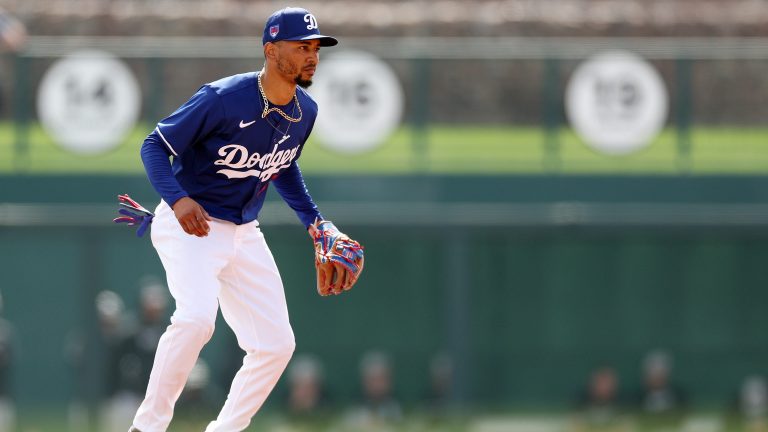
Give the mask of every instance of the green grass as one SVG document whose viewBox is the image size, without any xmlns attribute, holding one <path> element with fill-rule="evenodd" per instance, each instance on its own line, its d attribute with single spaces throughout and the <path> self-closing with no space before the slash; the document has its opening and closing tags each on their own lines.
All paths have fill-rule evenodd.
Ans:
<svg viewBox="0 0 768 432">
<path fill-rule="evenodd" d="M 661 421 L 629 415 L 622 415 L 611 421 L 599 425 L 586 423 L 577 415 L 562 413 L 511 413 L 507 412 L 470 415 L 452 415 L 440 418 L 416 413 L 409 414 L 401 421 L 389 423 L 379 421 L 363 422 L 350 421 L 350 417 L 343 414 L 326 417 L 298 419 L 275 413 L 258 413 L 246 432 L 433 432 L 528 432 L 533 430 L 543 432 L 736 432 L 762 431 L 766 429 L 751 427 L 733 416 L 715 413 L 697 413 L 672 421 Z M 21 421 L 17 430 L 25 432 L 71 432 L 72 428 L 68 426 L 66 418 L 43 415 Z M 201 432 L 213 417 L 201 418 L 192 418 L 175 415 L 168 432 Z M 77 432 L 104 432 L 95 426 Z"/>
<path fill-rule="evenodd" d="M 701 174 L 762 174 L 768 172 L 768 128 L 698 127 L 691 131 L 691 150 L 688 158 L 680 155 L 676 130 L 668 129 L 661 133 L 650 146 L 632 155 L 616 157 L 602 155 L 590 150 L 570 129 L 563 129 L 549 137 L 538 127 L 432 125 L 420 138 L 410 128 L 401 128 L 382 145 L 373 151 L 355 155 L 343 155 L 327 149 L 313 139 L 307 145 L 300 161 L 304 173 L 315 174 L 348 173 L 361 174 L 451 173 L 480 174 L 564 173 L 569 174 L 668 174 L 686 172 Z M 124 174 L 143 172 L 137 150 L 152 126 L 143 125 L 135 129 L 120 147 L 108 153 L 97 155 L 80 155 L 69 153 L 58 146 L 36 123 L 29 128 L 26 146 L 18 146 L 18 132 L 10 122 L 0 125 L 0 173 L 58 174 L 71 173 Z"/>
</svg>

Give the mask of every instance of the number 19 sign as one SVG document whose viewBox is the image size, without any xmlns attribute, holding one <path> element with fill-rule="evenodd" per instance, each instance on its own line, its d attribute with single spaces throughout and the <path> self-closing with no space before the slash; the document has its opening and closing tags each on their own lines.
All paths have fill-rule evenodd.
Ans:
<svg viewBox="0 0 768 432">
<path fill-rule="evenodd" d="M 108 151 L 119 145 L 134 126 L 138 117 L 141 99 L 139 86 L 130 69 L 121 61 L 109 53 L 100 51 L 77 51 L 55 62 L 46 72 L 41 82 L 37 97 L 38 114 L 44 128 L 58 144 L 70 151 L 81 154 L 96 154 Z"/>
<path fill-rule="evenodd" d="M 663 127 L 668 111 L 668 103 L 666 89 L 662 79 L 654 67 L 639 56 L 627 51 L 608 51 L 596 55 L 580 65 L 575 71 L 568 84 L 565 97 L 567 115 L 574 129 L 587 145 L 599 152 L 610 155 L 625 155 L 641 149 L 649 144 Z"/>
</svg>

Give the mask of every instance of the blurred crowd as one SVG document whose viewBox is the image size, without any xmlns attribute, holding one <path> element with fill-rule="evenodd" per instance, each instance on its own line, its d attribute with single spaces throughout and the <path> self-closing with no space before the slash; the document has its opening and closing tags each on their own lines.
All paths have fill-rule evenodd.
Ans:
<svg viewBox="0 0 768 432">
<path fill-rule="evenodd" d="M 93 307 L 98 326 L 90 329 L 93 333 L 73 332 L 66 345 L 66 352 L 76 385 L 72 395 L 68 418 L 68 429 L 74 431 L 124 432 L 139 405 L 148 381 L 156 346 L 169 320 L 169 299 L 165 285 L 156 277 L 144 277 L 139 284 L 138 312 L 131 312 L 117 293 L 105 289 L 95 296 Z M 454 365 L 449 356 L 439 354 L 434 356 L 424 379 L 426 391 L 418 404 L 402 403 L 395 385 L 395 366 L 392 356 L 381 349 L 363 353 L 359 363 L 357 397 L 352 401 L 337 397 L 330 391 L 325 376 L 326 365 L 315 355 L 304 353 L 295 355 L 282 379 L 281 390 L 272 395 L 269 409 L 274 419 L 271 430 L 279 432 L 324 431 L 373 431 L 392 430 L 417 416 L 422 423 L 423 430 L 443 430 L 442 426 L 463 422 L 467 407 L 457 403 L 453 381 L 455 374 Z M 768 384 L 762 375 L 746 377 L 736 391 L 721 424 L 704 426 L 699 422 L 690 427 L 691 396 L 675 379 L 672 356 L 664 350 L 653 350 L 641 361 L 640 386 L 623 384 L 615 367 L 608 365 L 597 366 L 585 379 L 583 388 L 576 393 L 567 423 L 567 431 L 621 432 L 655 430 L 741 430 L 749 432 L 768 432 Z M 215 415 L 227 395 L 216 375 L 234 373 L 238 365 L 226 366 L 232 371 L 215 371 L 202 357 L 194 367 L 177 406 L 177 430 L 195 430 Z M 13 327 L 2 316 L 2 297 L 0 297 L 0 432 L 16 430 L 12 387 L 10 381 L 13 365 Z M 736 421 L 737 429 L 728 429 L 724 423 Z"/>
<path fill-rule="evenodd" d="M 703 425 L 691 426 L 690 421 L 691 408 L 689 394 L 672 377 L 672 359 L 668 353 L 661 350 L 649 352 L 643 360 L 641 370 L 642 381 L 639 390 L 634 393 L 624 392 L 619 377 L 615 368 L 607 365 L 596 368 L 590 375 L 583 391 L 576 399 L 574 421 L 575 431 L 611 431 L 652 430 L 696 430 Z M 737 394 L 732 398 L 729 421 L 737 423 L 737 430 L 750 431 L 768 431 L 768 386 L 764 377 L 756 375 L 744 379 Z M 725 419 L 716 421 L 705 429 L 720 430 L 727 430 Z"/>
<path fill-rule="evenodd" d="M 357 397 L 352 401 L 334 396 L 327 384 L 324 361 L 312 354 L 302 353 L 295 355 L 282 379 L 282 387 L 272 395 L 271 410 L 278 413 L 271 430 L 279 432 L 297 432 L 314 430 L 347 431 L 391 430 L 404 422 L 408 413 L 415 412 L 423 418 L 425 430 L 460 421 L 462 407 L 457 402 L 453 380 L 455 372 L 451 358 L 444 354 L 435 354 L 424 378 L 426 391 L 417 405 L 402 403 L 395 385 L 395 366 L 392 356 L 384 350 L 373 350 L 362 354 L 359 361 Z M 122 432 L 131 419 L 140 402 L 149 377 L 155 348 L 168 320 L 170 310 L 166 286 L 156 278 L 146 277 L 140 281 L 138 314 L 130 314 L 121 298 L 113 291 L 102 291 L 96 296 L 95 307 L 99 323 L 98 346 L 90 351 L 74 337 L 70 357 L 77 374 L 93 374 L 95 366 L 102 375 L 101 386 L 97 391 L 99 432 Z M 675 380 L 672 355 L 662 350 L 655 350 L 647 353 L 640 363 L 641 382 L 637 385 L 622 382 L 616 368 L 610 365 L 598 366 L 586 377 L 584 388 L 575 395 L 567 430 L 576 432 L 583 431 L 627 432 L 635 430 L 690 430 L 691 397 L 683 386 Z M 233 374 L 240 364 L 224 365 L 229 371 L 214 371 L 202 357 L 193 370 L 177 405 L 178 421 L 182 430 L 193 430 L 215 415 L 227 395 L 220 383 L 228 382 L 226 374 Z M 756 375 L 744 379 L 733 397 L 728 416 L 736 419 L 740 430 L 752 432 L 768 431 L 768 386 L 764 377 Z M 87 408 L 87 390 L 75 395 L 70 417 L 72 430 L 88 430 L 78 414 Z M 82 361 L 87 352 L 98 353 L 95 361 Z M 233 347 L 232 359 L 240 359 L 240 353 Z M 6 357 L 0 349 L 0 363 Z M 4 374 L 0 369 L 0 386 Z M 214 378 L 223 373 L 222 379 Z"/>
<path fill-rule="evenodd" d="M 316 14 L 332 34 L 341 33 L 345 36 L 397 35 L 402 36 L 470 36 L 529 35 L 549 36 L 560 35 L 593 35 L 609 33 L 625 36 L 647 35 L 700 36 L 704 34 L 719 35 L 766 35 L 765 23 L 768 18 L 768 11 L 763 0 L 728 0 L 728 7 L 723 7 L 723 0 L 597 0 L 442 0 L 438 4 L 425 0 L 381 0 L 324 2 L 313 0 L 306 0 L 301 4 Z M 25 18 L 36 34 L 143 34 L 162 35 L 187 33 L 211 35 L 251 35 L 254 24 L 262 25 L 264 18 L 274 9 L 285 6 L 286 2 L 233 0 L 166 0 L 160 1 L 138 0 L 4 0 L 7 6 Z"/>
<path fill-rule="evenodd" d="M 84 332 L 73 332 L 66 346 L 66 356 L 76 378 L 76 385 L 69 410 L 70 430 L 89 430 L 94 426 L 93 419 L 98 417 L 98 430 L 103 432 L 124 431 L 131 421 L 141 401 L 148 382 L 156 347 L 160 337 L 168 324 L 168 300 L 167 289 L 158 279 L 147 277 L 139 283 L 139 311 L 134 314 L 126 308 L 124 300 L 115 292 L 107 290 L 99 292 L 96 296 L 94 305 L 98 326 L 94 335 Z M 196 376 L 205 372 L 197 370 L 190 380 L 190 389 L 198 383 Z"/>
</svg>

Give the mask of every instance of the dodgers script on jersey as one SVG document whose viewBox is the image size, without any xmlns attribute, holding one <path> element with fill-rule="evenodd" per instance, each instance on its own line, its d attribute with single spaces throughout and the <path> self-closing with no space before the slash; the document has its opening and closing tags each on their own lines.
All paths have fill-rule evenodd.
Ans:
<svg viewBox="0 0 768 432">
<path fill-rule="evenodd" d="M 291 136 L 286 136 L 277 142 L 271 152 L 263 155 L 257 152 L 250 154 L 247 147 L 239 144 L 232 144 L 221 147 L 218 152 L 222 159 L 218 159 L 213 163 L 216 165 L 223 165 L 232 169 L 221 169 L 216 172 L 231 178 L 258 177 L 263 182 L 268 181 L 272 176 L 277 174 L 281 169 L 289 167 L 292 161 L 296 158 L 299 149 L 298 145 L 289 150 L 277 150 L 281 143 L 287 140 Z"/>
<path fill-rule="evenodd" d="M 153 183 L 169 205 L 184 196 L 189 196 L 199 203 L 214 217 L 240 224 L 256 219 L 265 199 L 268 184 L 272 182 L 289 205 L 295 210 L 305 226 L 309 226 L 320 215 L 305 188 L 297 162 L 317 115 L 317 103 L 301 88 L 296 88 L 296 96 L 302 112 L 302 121 L 292 123 L 273 112 L 261 118 L 263 108 L 258 88 L 258 71 L 231 76 L 202 86 L 193 97 L 171 115 L 161 121 L 147 139 L 148 143 L 163 147 L 168 154 L 173 156 L 172 170 L 179 187 L 175 188 Z M 296 108 L 292 102 L 280 108 L 289 113 Z"/>
</svg>

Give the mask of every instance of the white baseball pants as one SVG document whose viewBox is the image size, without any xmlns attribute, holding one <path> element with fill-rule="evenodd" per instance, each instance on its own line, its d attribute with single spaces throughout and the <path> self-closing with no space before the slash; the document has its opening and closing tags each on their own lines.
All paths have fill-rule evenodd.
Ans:
<svg viewBox="0 0 768 432">
<path fill-rule="evenodd" d="M 169 289 L 176 302 L 176 308 L 169 325 L 159 342 L 145 398 L 135 416 L 133 426 L 143 432 L 165 432 L 172 418 L 174 406 L 203 347 L 211 339 L 219 305 L 225 320 L 235 333 L 239 345 L 246 353 L 241 367 L 234 378 L 226 401 L 217 419 L 208 425 L 205 432 L 231 432 L 244 430 L 272 390 L 287 365 L 295 347 L 294 335 L 290 326 L 282 282 L 272 255 L 256 222 L 240 225 L 215 219 L 210 222 L 210 235 L 201 238 L 187 234 L 183 231 L 172 210 L 164 201 L 157 208 L 151 231 L 152 241 L 165 268 Z"/>
</svg>

